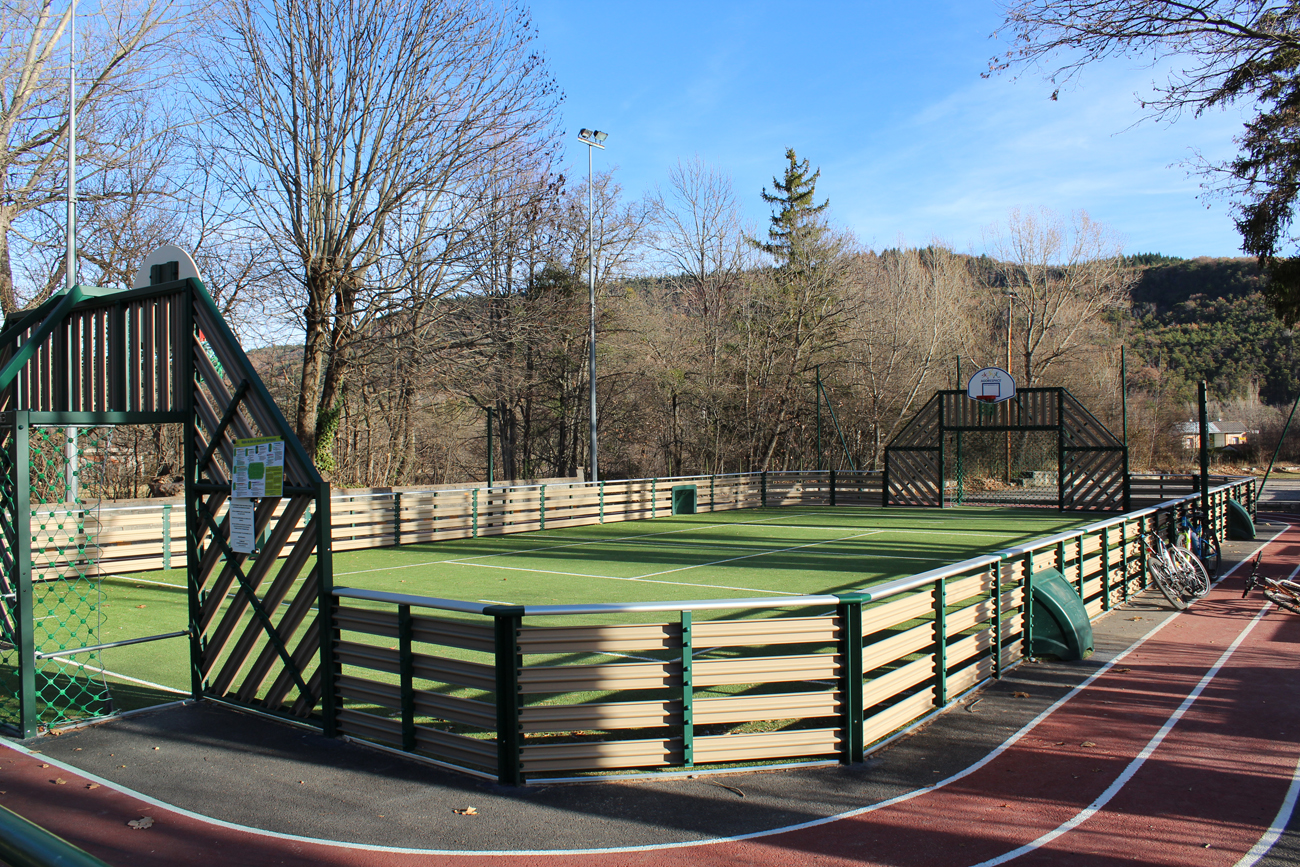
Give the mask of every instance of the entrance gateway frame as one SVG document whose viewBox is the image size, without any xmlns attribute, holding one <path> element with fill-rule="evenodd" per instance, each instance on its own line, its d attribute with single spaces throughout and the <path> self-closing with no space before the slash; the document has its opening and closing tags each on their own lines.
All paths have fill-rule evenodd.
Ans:
<svg viewBox="0 0 1300 867">
<path fill-rule="evenodd" d="M 882 482 L 884 506 L 944 507 L 945 503 L 945 434 L 969 432 L 1055 432 L 1057 439 L 1057 508 L 1061 511 L 1130 511 L 1129 448 L 1064 387 L 1036 387 L 1018 390 L 1014 398 L 993 405 L 970 399 L 965 390 L 938 390 L 886 447 Z"/>
<path fill-rule="evenodd" d="M 189 652 L 192 695 L 306 722 L 320 708 L 320 725 L 328 737 L 336 734 L 336 713 L 330 657 L 332 572 L 329 490 L 198 277 L 179 277 L 178 262 L 153 265 L 147 287 L 117 290 L 75 285 L 35 308 L 9 317 L 0 333 L 0 439 L 9 455 L 0 508 L 0 638 L 18 652 L 18 735 L 31 738 L 40 730 L 37 655 L 34 638 L 31 509 L 28 441 L 34 427 L 178 424 L 183 426 Z M 266 542 L 256 558 L 230 549 L 229 517 L 217 518 L 231 494 L 235 439 L 279 436 L 285 444 L 283 501 L 263 497 L 255 508 L 255 533 Z M 92 652 L 104 646 L 88 644 L 75 652 Z M 294 585 L 305 570 L 307 576 L 295 592 Z"/>
</svg>

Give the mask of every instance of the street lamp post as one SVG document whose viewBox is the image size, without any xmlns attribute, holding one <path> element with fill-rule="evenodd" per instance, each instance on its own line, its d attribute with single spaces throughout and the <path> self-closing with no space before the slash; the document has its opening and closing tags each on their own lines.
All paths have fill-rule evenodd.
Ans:
<svg viewBox="0 0 1300 867">
<path fill-rule="evenodd" d="M 590 481 L 599 481 L 598 466 L 598 457 L 596 387 L 596 342 L 594 210 L 592 148 L 604 149 L 603 143 L 609 135 L 604 131 L 580 129 L 579 139 L 588 146 L 589 164 L 589 223 L 588 227 L 589 245 L 589 393 Z"/>
</svg>

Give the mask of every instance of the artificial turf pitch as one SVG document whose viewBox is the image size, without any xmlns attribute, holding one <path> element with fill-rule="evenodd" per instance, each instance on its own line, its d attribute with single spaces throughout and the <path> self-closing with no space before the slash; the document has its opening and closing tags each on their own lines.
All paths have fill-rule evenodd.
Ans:
<svg viewBox="0 0 1300 867">
<path fill-rule="evenodd" d="M 837 507 L 785 507 L 708 513 L 334 553 L 334 587 L 349 587 L 470 601 L 523 605 L 755 598 L 842 592 L 865 588 L 1097 521 L 1098 517 L 1035 509 L 957 507 L 944 509 Z M 183 569 L 126 575 L 102 575 L 99 642 L 185 630 L 188 609 Z M 188 648 L 184 637 L 102 651 L 93 663 L 108 677 L 117 709 L 145 706 L 189 694 Z"/>
</svg>

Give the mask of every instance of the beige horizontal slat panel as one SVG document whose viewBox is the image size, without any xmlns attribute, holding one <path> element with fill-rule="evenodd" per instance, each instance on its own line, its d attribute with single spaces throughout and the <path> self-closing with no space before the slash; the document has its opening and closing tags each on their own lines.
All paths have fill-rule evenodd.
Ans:
<svg viewBox="0 0 1300 867">
<path fill-rule="evenodd" d="M 1085 604 L 1085 610 L 1090 620 L 1100 615 L 1105 610 L 1102 599 L 1099 597 Z"/>
<path fill-rule="evenodd" d="M 1001 607 L 1004 612 L 1020 607 L 1024 594 L 1023 587 L 1017 587 L 1001 595 Z"/>
<path fill-rule="evenodd" d="M 962 602 L 978 594 L 991 591 L 993 587 L 993 580 L 987 568 L 979 574 L 956 580 L 950 580 L 945 587 L 945 600 L 948 605 L 954 605 Z"/>
<path fill-rule="evenodd" d="M 334 551 L 366 550 L 374 548 L 390 546 L 392 542 L 391 538 L 386 539 L 370 538 L 349 539 L 335 537 L 330 545 Z"/>
<path fill-rule="evenodd" d="M 396 638 L 398 634 L 397 616 L 395 610 L 373 610 L 344 606 L 340 606 L 335 615 L 335 625 L 341 630 Z"/>
<path fill-rule="evenodd" d="M 992 646 L 992 627 L 966 637 L 949 645 L 946 651 L 947 666 L 951 669 L 977 654 L 991 650 Z"/>
<path fill-rule="evenodd" d="M 1100 577 L 1095 577 L 1085 580 L 1083 588 L 1084 590 L 1083 598 L 1088 599 L 1099 595 L 1102 591 L 1102 582 Z M 1116 577 L 1112 575 L 1112 583 Z"/>
<path fill-rule="evenodd" d="M 693 742 L 693 757 L 696 764 L 751 761 L 761 759 L 789 759 L 838 754 L 842 742 L 839 729 L 833 728 L 757 733 L 740 733 L 724 735 L 696 737 Z"/>
<path fill-rule="evenodd" d="M 1090 556 L 1086 556 L 1083 561 L 1082 568 L 1085 577 L 1098 574 L 1102 571 L 1102 557 L 1100 553 Z"/>
<path fill-rule="evenodd" d="M 360 737 L 379 740 L 392 744 L 401 744 L 401 720 L 386 719 L 375 715 L 343 708 L 338 712 L 337 719 L 341 733 Z"/>
<path fill-rule="evenodd" d="M 662 766 L 674 763 L 674 756 L 681 753 L 680 741 L 665 739 L 641 739 L 632 740 L 566 744 L 529 744 L 526 740 L 520 752 L 524 773 L 531 773 L 570 770 L 602 770 Z"/>
<path fill-rule="evenodd" d="M 497 711 L 496 704 L 423 690 L 413 690 L 413 697 L 416 716 L 427 716 L 495 731 L 497 724 Z"/>
<path fill-rule="evenodd" d="M 163 537 L 161 521 L 154 527 L 113 528 L 106 527 L 94 533 L 95 542 L 100 545 L 123 545 L 133 543 L 152 543 L 160 547 Z M 173 515 L 171 538 L 173 544 L 178 543 L 183 547 L 185 535 L 183 514 Z"/>
<path fill-rule="evenodd" d="M 934 608 L 933 589 L 927 589 L 901 599 L 875 607 L 865 609 L 862 616 L 864 637 L 876 632 L 933 612 Z"/>
<path fill-rule="evenodd" d="M 519 645 L 521 652 L 526 654 L 570 652 L 583 652 L 598 653 L 614 651 L 681 649 L 680 625 L 667 623 L 636 625 L 602 625 L 563 627 L 525 627 L 520 630 Z"/>
<path fill-rule="evenodd" d="M 1087 555 L 1100 552 L 1102 547 L 1102 539 L 1100 531 L 1086 535 L 1083 540 L 1082 547 L 1085 559 Z"/>
<path fill-rule="evenodd" d="M 336 652 L 339 664 L 354 666 L 393 673 L 398 673 L 400 669 L 398 651 L 349 641 L 339 641 Z"/>
<path fill-rule="evenodd" d="M 478 739 L 416 725 L 415 730 L 415 741 L 416 749 L 440 758 L 486 770 L 497 770 L 497 746 L 495 740 Z"/>
<path fill-rule="evenodd" d="M 551 666 L 526 666 L 519 672 L 520 692 L 527 694 L 663 688 L 681 684 L 680 662 L 665 663 L 641 663 Z"/>
<path fill-rule="evenodd" d="M 532 522 L 508 525 L 493 525 L 489 524 L 485 526 L 483 522 L 480 522 L 478 533 L 479 537 L 493 536 L 536 531 L 540 528 L 540 524 L 536 521 Z"/>
<path fill-rule="evenodd" d="M 413 653 L 412 660 L 414 677 L 445 683 L 472 687 L 490 692 L 496 689 L 495 667 L 491 665 Z"/>
<path fill-rule="evenodd" d="M 1035 552 L 1033 560 L 1035 572 L 1045 569 L 1052 568 L 1057 568 L 1057 561 L 1056 552 L 1053 547 L 1041 551 Z"/>
<path fill-rule="evenodd" d="M 915 695 L 902 700 L 896 704 L 864 720 L 864 744 L 870 744 L 886 736 L 933 709 L 934 705 L 934 689 L 931 687 Z"/>
<path fill-rule="evenodd" d="M 561 705 L 534 705 L 521 708 L 520 717 L 522 731 L 529 733 L 594 730 L 610 730 L 678 725 L 683 721 L 680 701 L 639 701 L 635 702 L 616 702 Z"/>
<path fill-rule="evenodd" d="M 992 600 L 985 600 L 981 602 L 947 614 L 945 620 L 946 635 L 951 637 L 979 624 L 991 620 L 994 615 L 994 605 Z"/>
<path fill-rule="evenodd" d="M 457 530 L 419 531 L 403 531 L 402 538 L 404 544 L 461 539 L 471 537 L 472 533 L 468 528 Z"/>
<path fill-rule="evenodd" d="M 336 682 L 337 694 L 344 700 L 362 701 L 395 709 L 400 707 L 400 689 L 396 684 L 384 683 L 350 675 L 341 675 Z"/>
<path fill-rule="evenodd" d="M 822 654 L 779 656 L 721 660 L 696 660 L 693 665 L 692 683 L 698 687 L 735 684 L 768 683 L 838 678 L 840 671 L 839 654 Z"/>
<path fill-rule="evenodd" d="M 702 621 L 692 624 L 693 641 L 696 646 L 740 646 L 764 644 L 833 643 L 838 640 L 839 630 L 835 617 L 806 617 L 802 618 L 775 618 L 767 619 Z"/>
<path fill-rule="evenodd" d="M 841 697 L 838 691 L 818 691 L 814 692 L 696 698 L 693 707 L 693 715 L 695 724 L 728 723 L 799 718 L 813 718 L 835 715 L 841 712 Z"/>
<path fill-rule="evenodd" d="M 986 657 L 958 671 L 948 674 L 947 689 L 950 698 L 960 694 L 976 686 L 981 682 L 992 676 L 993 662 L 992 657 Z"/>
<path fill-rule="evenodd" d="M 495 638 L 494 627 L 487 624 L 417 615 L 411 618 L 412 638 L 415 641 L 491 653 L 495 651 Z"/>
<path fill-rule="evenodd" d="M 935 627 L 927 622 L 888 638 L 869 644 L 863 650 L 863 671 L 868 672 L 925 648 L 933 647 L 935 639 Z"/>
<path fill-rule="evenodd" d="M 863 690 L 863 708 L 870 708 L 916 685 L 934 677 L 934 659 L 932 654 L 928 654 L 891 672 L 866 681 Z"/>
</svg>

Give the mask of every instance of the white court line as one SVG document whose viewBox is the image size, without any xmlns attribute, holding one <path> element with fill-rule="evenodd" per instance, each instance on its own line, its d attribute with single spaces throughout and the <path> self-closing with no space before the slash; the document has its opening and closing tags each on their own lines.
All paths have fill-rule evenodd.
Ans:
<svg viewBox="0 0 1300 867">
<path fill-rule="evenodd" d="M 90 671 L 107 675 L 122 680 L 146 686 L 181 695 L 190 695 L 191 693 L 160 684 L 132 677 L 119 673 L 86 664 L 81 664 L 78 666 Z"/>
<path fill-rule="evenodd" d="M 1001 531 L 971 532 L 943 530 L 915 529 L 900 527 L 859 528 L 808 525 L 779 525 L 783 528 L 804 529 L 826 531 L 842 531 L 848 529 L 873 529 L 885 532 L 893 532 L 945 536 L 973 536 L 982 538 L 995 537 L 1021 537 L 1026 533 Z"/>
<path fill-rule="evenodd" d="M 456 562 L 455 565 L 548 575 L 557 575 L 607 580 L 650 583 L 674 586 L 694 587 L 710 589 L 722 589 L 787 596 L 803 596 L 807 594 L 792 591 L 774 590 L 711 584 L 654 580 L 640 577 L 624 577 L 563 572 L 481 563 Z"/>
<path fill-rule="evenodd" d="M 1292 780 L 1282 804 L 1279 809 L 1269 828 L 1256 844 L 1233 867 L 1251 867 L 1264 857 L 1281 836 L 1289 823 L 1300 794 L 1300 762 L 1297 762 L 1296 769 L 1292 776 Z"/>
<path fill-rule="evenodd" d="M 103 577 L 107 579 L 117 579 L 131 582 L 139 584 L 147 584 L 178 589 L 187 589 L 187 586 L 183 584 L 177 584 L 130 577 L 125 575 L 110 574 Z"/>
<path fill-rule="evenodd" d="M 265 830 L 219 819 L 189 810 L 134 790 L 51 757 L 42 755 L 42 761 L 155 807 L 217 827 L 247 833 L 256 837 L 358 851 L 398 854 L 476 857 L 491 856 L 555 856 L 588 855 L 665 850 L 722 844 L 766 837 L 825 825 L 904 802 L 959 781 L 985 766 L 1017 743 L 1063 705 L 1144 644 L 1184 612 L 1175 612 L 1023 726 L 975 764 L 941 781 L 875 804 L 796 824 L 731 836 L 669 843 L 587 849 L 532 850 L 483 850 L 477 851 L 426 849 L 353 843 Z M 18 743 L 0 741 L 0 748 L 6 747 L 27 756 L 35 756 L 34 752 Z M 1251 553 L 1243 562 L 1280 536 L 1279 533 Z"/>
<path fill-rule="evenodd" d="M 636 577 L 639 580 L 658 575 L 668 574 L 732 562 L 757 557 L 789 552 L 819 545 L 830 544 L 868 536 L 881 531 L 868 531 L 868 532 L 832 539 L 816 541 L 790 547 L 757 552 L 741 556 L 717 560 L 712 562 L 690 565 L 657 572 L 647 573 Z"/>
</svg>

